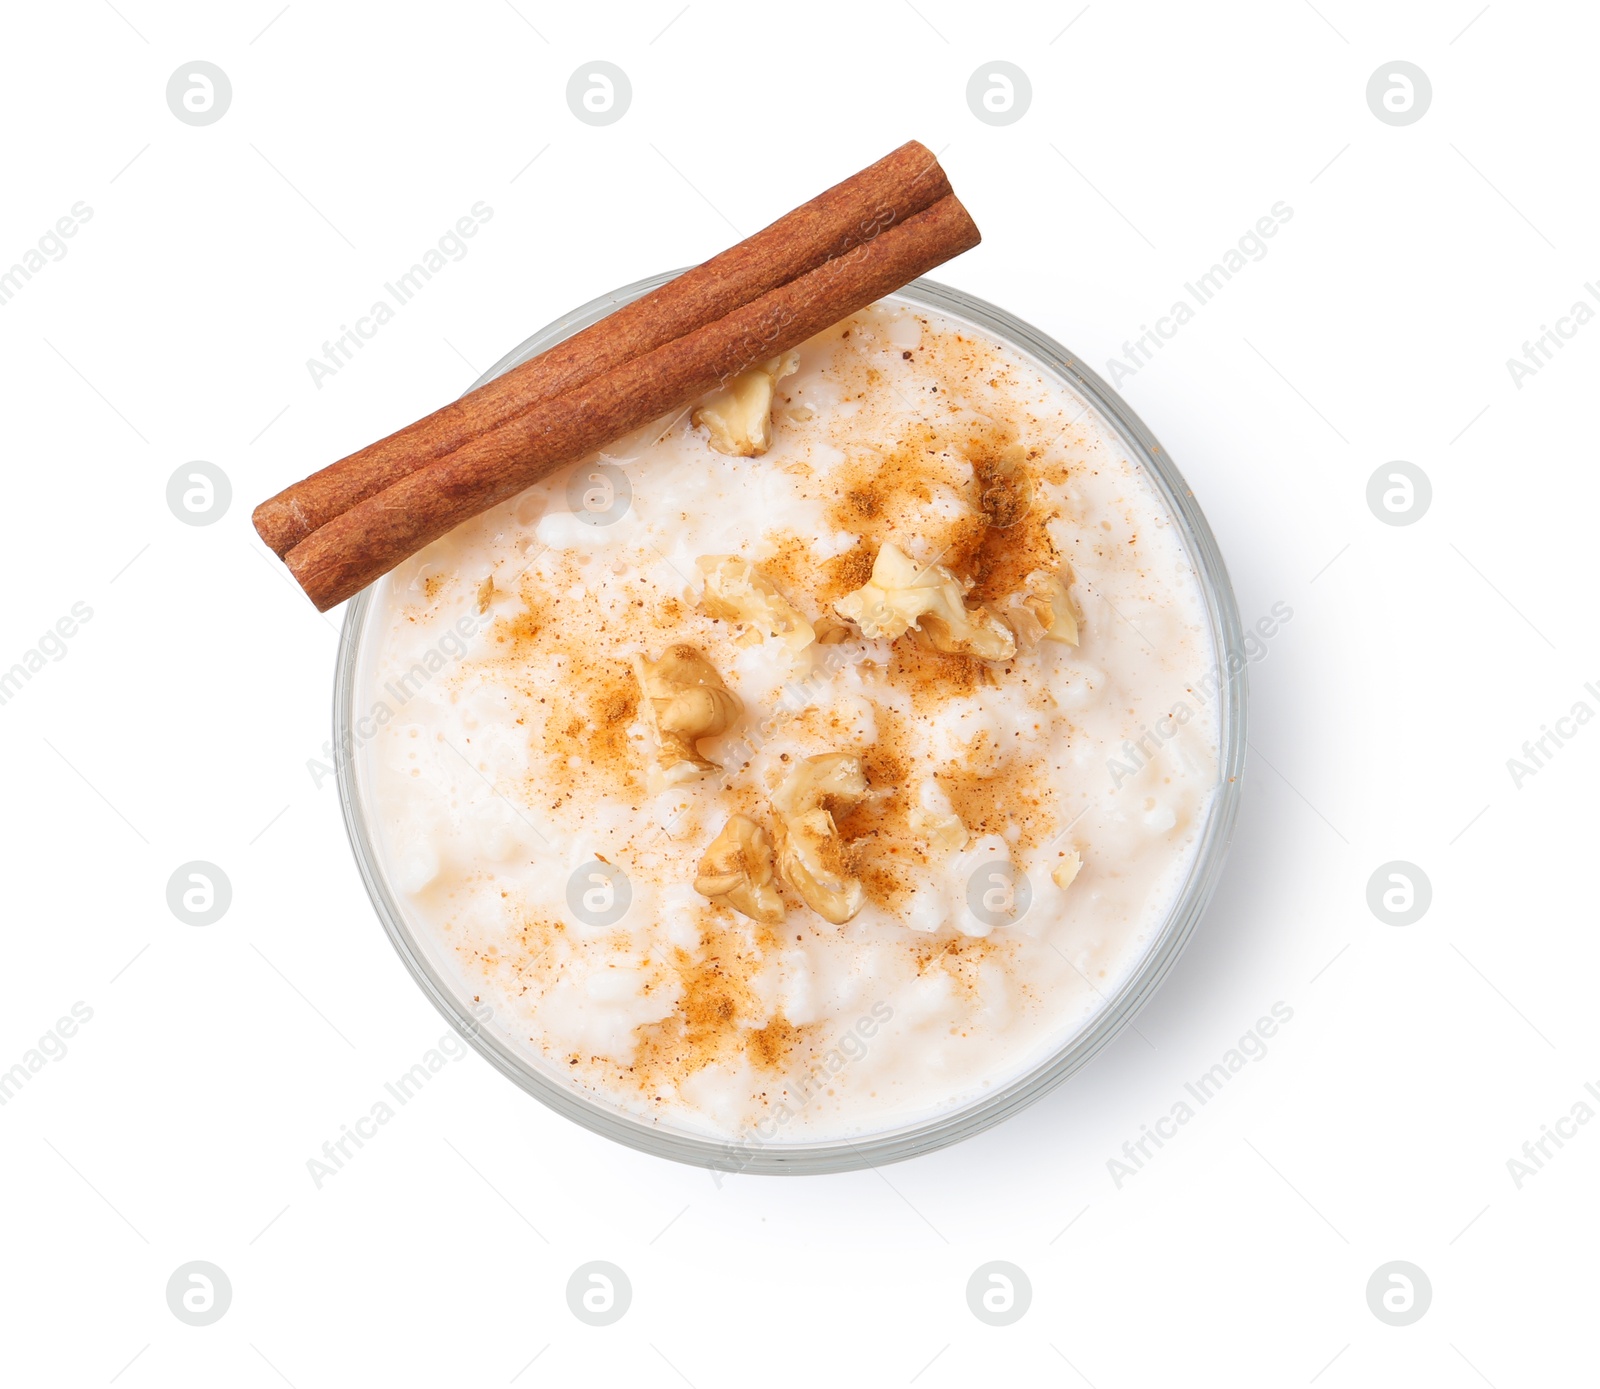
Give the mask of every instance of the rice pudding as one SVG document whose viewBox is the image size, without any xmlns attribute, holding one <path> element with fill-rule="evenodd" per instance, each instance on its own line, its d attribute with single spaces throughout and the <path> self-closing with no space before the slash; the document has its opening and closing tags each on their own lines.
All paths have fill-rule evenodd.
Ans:
<svg viewBox="0 0 1600 1389">
<path fill-rule="evenodd" d="M 1161 499 L 1099 416 L 1019 352 L 961 321 L 890 300 L 863 311 L 669 421 L 642 431 L 457 529 L 379 582 L 366 621 L 355 731 L 380 855 L 408 917 L 446 975 L 540 1070 L 575 1090 L 661 1126 L 738 1145 L 850 1138 L 916 1123 L 960 1107 L 1027 1071 L 1085 1027 L 1140 961 L 1185 879 L 1217 790 L 1216 671 L 1202 587 Z"/>
</svg>

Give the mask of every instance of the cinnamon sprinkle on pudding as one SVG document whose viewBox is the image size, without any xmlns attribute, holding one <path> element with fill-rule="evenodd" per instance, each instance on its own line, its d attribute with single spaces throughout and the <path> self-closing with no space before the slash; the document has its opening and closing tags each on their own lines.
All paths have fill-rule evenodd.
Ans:
<svg viewBox="0 0 1600 1389">
<path fill-rule="evenodd" d="M 731 1141 L 757 1130 L 769 1141 L 847 1137 L 930 1118 L 1020 1074 L 1098 1014 L 1160 925 L 1190 866 L 1217 783 L 1216 662 L 1200 582 L 1159 497 L 1093 410 L 1017 351 L 967 324 L 889 300 L 854 315 L 698 409 L 649 427 L 458 528 L 381 581 L 370 610 L 361 708 L 386 708 L 361 754 L 382 855 L 420 937 L 525 1053 L 562 1083 L 652 1121 Z"/>
</svg>

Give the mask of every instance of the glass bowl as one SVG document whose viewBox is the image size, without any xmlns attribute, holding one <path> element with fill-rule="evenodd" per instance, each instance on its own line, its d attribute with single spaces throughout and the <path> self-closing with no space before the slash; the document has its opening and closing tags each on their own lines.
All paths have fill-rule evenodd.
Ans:
<svg viewBox="0 0 1600 1389">
<path fill-rule="evenodd" d="M 373 588 L 358 594 L 347 606 L 337 661 L 334 706 L 334 746 L 342 809 L 355 858 L 385 932 L 418 985 L 448 1021 L 498 1070 L 552 1109 L 600 1135 L 657 1156 L 726 1172 L 801 1174 L 851 1170 L 911 1158 L 974 1135 L 1034 1102 L 1085 1064 L 1134 1018 L 1172 967 L 1200 919 L 1218 881 L 1237 815 L 1245 749 L 1246 682 L 1242 632 L 1235 599 L 1216 540 L 1181 475 L 1148 428 L 1100 377 L 1058 343 L 1021 320 L 970 294 L 921 278 L 889 298 L 963 321 L 1008 344 L 1080 397 L 1141 467 L 1163 501 L 1202 586 L 1218 676 L 1218 780 L 1186 878 L 1144 953 L 1097 1012 L 1037 1065 L 958 1107 L 913 1124 L 846 1139 L 787 1141 L 749 1147 L 670 1127 L 576 1090 L 508 1036 L 484 1007 L 475 1007 L 465 983 L 411 920 L 389 876 L 369 812 L 369 787 L 355 702 L 361 685 L 363 640 L 372 606 Z M 668 272 L 628 285 L 572 311 L 533 336 L 486 371 L 475 389 L 682 272 Z"/>
</svg>

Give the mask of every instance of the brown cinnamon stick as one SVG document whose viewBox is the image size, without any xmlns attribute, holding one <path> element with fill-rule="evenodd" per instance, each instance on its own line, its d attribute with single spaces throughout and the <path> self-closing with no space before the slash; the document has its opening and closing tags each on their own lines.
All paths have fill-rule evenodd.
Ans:
<svg viewBox="0 0 1600 1389">
<path fill-rule="evenodd" d="M 791 348 L 979 242 L 980 233 L 953 193 L 863 243 L 703 327 L 640 356 L 469 439 L 452 452 L 348 509 L 289 551 L 285 562 L 318 608 L 324 611 L 349 597 L 449 530 L 608 442 L 685 405 L 752 364 Z"/>
<path fill-rule="evenodd" d="M 323 524 L 496 425 L 717 319 L 858 245 L 950 194 L 950 184 L 932 152 L 913 140 L 735 246 L 455 402 L 302 480 L 257 507 L 252 518 L 264 542 L 281 556 Z"/>
</svg>

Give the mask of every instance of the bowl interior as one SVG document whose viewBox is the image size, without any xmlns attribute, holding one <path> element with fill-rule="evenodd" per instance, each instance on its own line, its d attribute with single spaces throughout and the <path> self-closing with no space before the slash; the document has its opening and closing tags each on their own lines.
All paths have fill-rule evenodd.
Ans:
<svg viewBox="0 0 1600 1389">
<path fill-rule="evenodd" d="M 464 985 L 413 924 L 389 878 L 367 808 L 370 802 L 361 735 L 364 638 L 374 591 L 366 589 L 347 605 L 337 665 L 334 707 L 334 744 L 341 802 L 354 855 L 380 920 L 405 965 L 441 1013 L 490 1063 L 531 1094 L 568 1118 L 615 1141 L 674 1160 L 729 1172 L 814 1173 L 847 1170 L 899 1160 L 958 1141 L 998 1122 L 1043 1095 L 1088 1061 L 1135 1016 L 1179 956 L 1214 890 L 1236 819 L 1244 755 L 1246 690 L 1241 627 L 1227 572 L 1211 531 L 1179 472 L 1149 430 L 1111 388 L 1064 347 L 1014 316 L 960 291 L 922 278 L 889 298 L 963 321 L 1009 345 L 1077 394 L 1124 447 L 1163 501 L 1201 582 L 1218 672 L 1219 776 L 1186 877 L 1142 957 L 1099 1011 L 1035 1067 L 936 1118 L 847 1140 L 782 1141 L 747 1148 L 649 1120 L 576 1091 L 511 1040 L 484 1008 L 475 1008 Z M 473 388 L 516 366 L 681 272 L 669 272 L 623 287 L 567 314 L 518 346 L 488 370 Z"/>
</svg>

